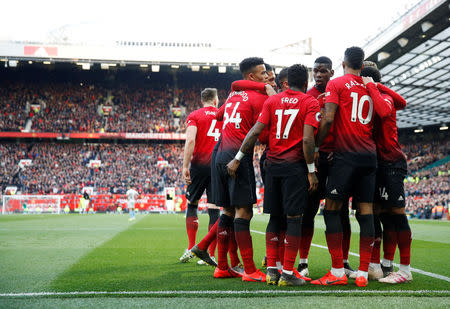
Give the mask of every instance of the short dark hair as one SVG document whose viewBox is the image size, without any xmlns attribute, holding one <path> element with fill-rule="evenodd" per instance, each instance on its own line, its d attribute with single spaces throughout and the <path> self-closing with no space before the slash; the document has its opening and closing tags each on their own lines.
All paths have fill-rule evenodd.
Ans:
<svg viewBox="0 0 450 309">
<path fill-rule="evenodd" d="M 281 89 L 282 87 L 281 83 L 285 80 L 287 80 L 288 74 L 288 68 L 283 68 L 276 77 L 275 81 L 278 87 Z"/>
<path fill-rule="evenodd" d="M 374 68 L 378 69 L 378 67 L 376 63 L 372 61 L 367 61 L 369 60 L 363 62 L 364 67 L 376 67 Z"/>
<path fill-rule="evenodd" d="M 218 92 L 216 88 L 205 88 L 201 93 L 201 101 L 204 102 L 210 102 L 214 100 L 218 94 Z"/>
<path fill-rule="evenodd" d="M 306 66 L 299 64 L 294 64 L 288 68 L 288 82 L 290 87 L 295 87 L 300 88 L 304 86 L 308 79 L 308 70 Z"/>
<path fill-rule="evenodd" d="M 266 71 L 273 71 L 273 67 L 269 64 L 268 63 L 264 63 L 265 65 Z"/>
<path fill-rule="evenodd" d="M 380 82 L 381 80 L 381 74 L 379 70 L 373 66 L 365 66 L 361 71 L 361 76 L 368 77 L 372 77 L 375 82 Z"/>
<path fill-rule="evenodd" d="M 255 67 L 262 64 L 265 64 L 263 58 L 257 57 L 249 57 L 251 58 L 246 58 L 240 62 L 239 66 L 240 70 L 243 75 L 247 74 Z"/>
<path fill-rule="evenodd" d="M 318 57 L 314 62 L 315 63 L 320 63 L 329 65 L 330 68 L 332 68 L 332 63 L 331 59 L 325 56 L 320 56 L 322 57 Z"/>
<path fill-rule="evenodd" d="M 344 56 L 344 60 L 349 67 L 356 70 L 360 70 L 363 64 L 364 59 L 365 55 L 363 49 L 359 47 L 354 46 L 346 49 Z"/>
</svg>

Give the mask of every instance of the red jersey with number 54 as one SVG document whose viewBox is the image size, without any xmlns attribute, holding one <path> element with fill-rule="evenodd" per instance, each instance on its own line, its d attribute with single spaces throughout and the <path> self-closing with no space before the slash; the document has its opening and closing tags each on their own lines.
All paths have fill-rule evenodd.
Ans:
<svg viewBox="0 0 450 309">
<path fill-rule="evenodd" d="M 303 148 L 303 129 L 305 124 L 318 128 L 320 119 L 320 109 L 318 101 L 315 98 L 300 91 L 287 90 L 276 95 L 270 97 L 264 104 L 262 112 L 257 120 L 269 127 L 269 149 L 267 153 L 267 159 L 275 163 L 292 162 L 297 162 L 304 159 Z"/>
<path fill-rule="evenodd" d="M 187 127 L 192 126 L 197 127 L 195 146 L 191 163 L 201 165 L 210 165 L 211 158 L 211 154 L 215 145 L 219 139 L 222 125 L 222 122 L 217 120 L 216 117 L 218 111 L 217 107 L 209 106 L 198 109 L 190 114 L 189 115 L 186 120 Z"/>
<path fill-rule="evenodd" d="M 373 129 L 374 108 L 372 99 L 369 95 L 369 93 L 362 81 L 362 77 L 351 74 L 346 75 L 329 81 L 326 88 L 325 99 L 325 103 L 334 103 L 338 105 L 334 120 L 335 151 L 343 153 L 352 153 L 376 155 L 376 146 L 372 135 Z"/>
<path fill-rule="evenodd" d="M 226 101 L 219 110 L 218 119 L 223 119 L 222 139 L 219 148 L 219 152 L 227 152 L 234 153 L 233 156 L 237 153 L 246 135 L 256 122 L 262 109 L 264 103 L 268 96 L 252 90 L 248 90 L 244 91 L 235 91 L 231 92 Z"/>
</svg>

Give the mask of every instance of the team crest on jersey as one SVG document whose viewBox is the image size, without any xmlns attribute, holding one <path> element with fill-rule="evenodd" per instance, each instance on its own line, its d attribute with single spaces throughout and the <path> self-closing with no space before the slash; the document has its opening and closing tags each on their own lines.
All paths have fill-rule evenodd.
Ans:
<svg viewBox="0 0 450 309">
<path fill-rule="evenodd" d="M 320 112 L 317 112 L 315 116 L 317 122 L 321 122 L 320 121 L 322 118 L 322 116 Z"/>
</svg>

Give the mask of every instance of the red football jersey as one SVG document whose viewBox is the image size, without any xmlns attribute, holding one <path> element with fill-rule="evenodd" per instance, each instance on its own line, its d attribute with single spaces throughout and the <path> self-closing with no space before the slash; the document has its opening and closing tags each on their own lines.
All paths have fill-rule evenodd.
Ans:
<svg viewBox="0 0 450 309">
<path fill-rule="evenodd" d="M 329 81 L 326 88 L 325 103 L 334 103 L 338 105 L 334 121 L 334 126 L 335 148 L 336 152 L 364 154 L 376 155 L 376 148 L 372 133 L 373 129 L 374 107 L 374 102 L 370 96 L 368 91 L 362 81 L 362 77 L 351 74 L 347 74 L 343 76 Z M 386 104 L 382 101 L 381 104 Z"/>
<path fill-rule="evenodd" d="M 333 133 L 334 129 L 333 128 L 334 126 L 332 125 L 327 136 L 325 138 L 320 147 L 320 151 L 327 152 L 333 152 L 334 150 L 334 137 Z M 309 90 L 308 89 L 307 94 L 312 96 L 317 99 L 319 95 L 323 94 L 314 86 Z M 322 97 L 319 101 L 319 105 L 321 110 L 322 115 L 323 114 L 325 110 L 325 98 L 323 95 Z"/>
<path fill-rule="evenodd" d="M 298 91 L 287 90 L 276 95 L 270 97 L 264 104 L 262 112 L 257 121 L 265 124 L 269 129 L 269 149 L 267 153 L 267 159 L 273 162 L 279 163 L 286 162 L 296 162 L 304 159 L 303 148 L 303 129 L 305 124 L 318 128 L 320 119 L 320 108 L 317 100 L 311 96 Z"/>
<path fill-rule="evenodd" d="M 186 120 L 187 126 L 193 126 L 197 127 L 197 132 L 193 157 L 191 161 L 192 164 L 209 165 L 211 160 L 211 154 L 214 147 L 219 138 L 222 125 L 221 121 L 216 120 L 216 117 L 218 109 L 212 106 L 208 106 L 199 109 L 191 113 Z"/>
<path fill-rule="evenodd" d="M 248 91 L 231 92 L 226 101 L 219 110 L 217 118 L 220 119 L 223 117 L 222 138 L 219 148 L 219 152 L 227 151 L 234 152 L 233 156 L 239 149 L 246 135 L 256 122 L 264 103 L 268 96 L 252 90 L 246 90 Z"/>
<path fill-rule="evenodd" d="M 396 119 L 396 110 L 402 109 L 407 105 L 399 104 L 395 104 L 394 100 L 394 108 L 390 115 L 382 119 L 379 117 L 375 117 L 374 132 L 374 136 L 377 148 L 378 159 L 388 162 L 396 162 L 401 160 L 405 160 L 405 156 L 401 149 L 398 139 Z M 392 100 L 391 96 L 388 95 L 382 92 L 383 98 L 387 100 Z M 379 89 L 383 89 L 380 86 Z"/>
</svg>

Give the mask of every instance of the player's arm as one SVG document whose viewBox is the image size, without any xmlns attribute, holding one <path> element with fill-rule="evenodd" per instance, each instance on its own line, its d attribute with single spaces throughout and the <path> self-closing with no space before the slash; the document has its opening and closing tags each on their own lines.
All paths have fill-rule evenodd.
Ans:
<svg viewBox="0 0 450 309">
<path fill-rule="evenodd" d="M 240 165 L 240 161 L 245 155 L 250 153 L 254 146 L 259 136 L 264 129 L 265 128 L 265 124 L 258 121 L 250 130 L 247 134 L 239 150 L 234 159 L 227 164 L 227 169 L 230 176 L 234 178 L 236 177 L 236 171 Z"/>
<path fill-rule="evenodd" d="M 316 129 L 312 126 L 305 123 L 303 130 L 303 151 L 305 159 L 308 169 L 308 179 L 310 184 L 309 191 L 313 191 L 317 189 L 318 184 L 318 180 L 315 173 L 314 155 L 315 151 L 314 130 Z"/>
<path fill-rule="evenodd" d="M 191 184 L 189 166 L 194 150 L 197 131 L 197 127 L 195 126 L 188 126 L 186 130 L 186 138 L 184 150 L 183 167 L 183 177 L 185 181 L 188 185 Z"/>
<path fill-rule="evenodd" d="M 219 121 L 223 121 L 224 113 L 226 105 L 224 104 L 222 104 L 219 109 L 217 113 L 215 118 Z"/>
<path fill-rule="evenodd" d="M 325 103 L 325 112 L 320 122 L 318 132 L 316 138 L 316 149 L 320 146 L 321 146 L 325 138 L 328 134 L 334 119 L 338 106 L 336 103 Z"/>
<path fill-rule="evenodd" d="M 379 90 L 380 91 L 388 95 L 392 98 L 394 103 L 394 107 L 396 110 L 400 110 L 405 108 L 407 104 L 405 99 L 399 94 L 393 90 L 380 83 L 377 83 L 377 87 Z"/>
<path fill-rule="evenodd" d="M 382 118 L 384 118 L 392 114 L 392 107 L 390 102 L 385 101 L 372 78 L 373 77 L 364 77 L 363 75 L 362 80 L 364 84 L 365 84 L 370 96 L 372 99 L 375 112 Z"/>
<path fill-rule="evenodd" d="M 232 91 L 252 90 L 259 91 L 266 94 L 270 96 L 276 94 L 276 93 L 272 86 L 268 84 L 253 81 L 249 80 L 239 80 L 232 83 Z"/>
</svg>

